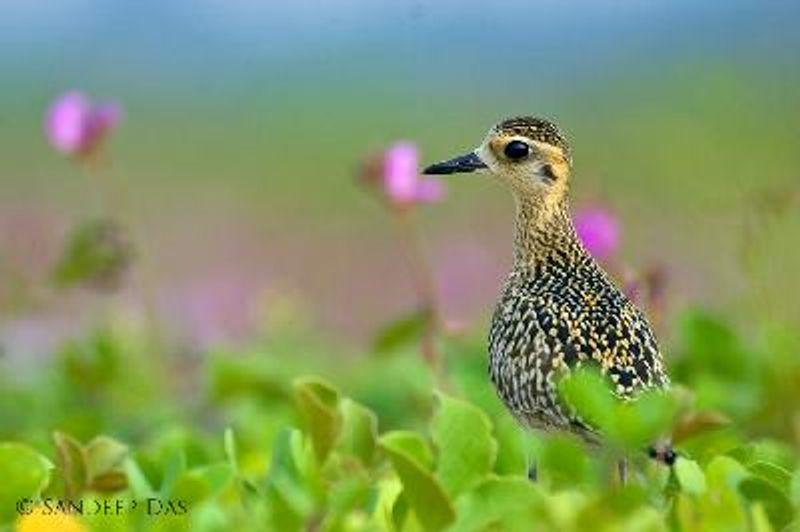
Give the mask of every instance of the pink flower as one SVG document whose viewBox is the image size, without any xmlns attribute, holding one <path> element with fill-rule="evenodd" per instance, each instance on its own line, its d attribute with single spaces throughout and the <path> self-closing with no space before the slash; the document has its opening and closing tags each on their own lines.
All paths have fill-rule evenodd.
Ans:
<svg viewBox="0 0 800 532">
<path fill-rule="evenodd" d="M 575 216 L 575 227 L 578 235 L 583 244 L 593 257 L 601 261 L 606 261 L 612 257 L 617 250 L 619 244 L 620 234 L 618 222 L 611 212 L 601 207 L 592 207 L 579 211 Z"/>
<path fill-rule="evenodd" d="M 119 105 L 112 103 L 93 103 L 82 93 L 75 91 L 70 91 L 56 98 L 48 109 L 45 120 L 45 133 L 51 145 L 57 150 L 63 153 L 80 157 L 89 155 L 112 130 L 117 127 L 123 117 L 123 110 Z"/>
<path fill-rule="evenodd" d="M 408 142 L 398 142 L 387 149 L 383 156 L 383 189 L 386 196 L 392 203 L 403 206 L 418 203 L 431 203 L 439 201 L 444 197 L 446 191 L 443 183 L 436 178 L 420 178 L 418 167 L 418 156 L 416 146 Z"/>
</svg>

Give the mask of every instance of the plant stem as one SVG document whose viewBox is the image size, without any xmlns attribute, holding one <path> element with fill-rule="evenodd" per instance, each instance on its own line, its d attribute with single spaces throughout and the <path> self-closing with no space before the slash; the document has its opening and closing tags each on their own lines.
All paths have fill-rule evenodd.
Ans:
<svg viewBox="0 0 800 532">
<path fill-rule="evenodd" d="M 417 295 L 422 305 L 422 309 L 425 314 L 425 329 L 422 336 L 421 349 L 424 358 L 438 376 L 440 365 L 440 358 L 436 345 L 436 336 L 441 327 L 441 318 L 432 270 L 425 256 L 421 246 L 412 209 L 406 208 L 397 208 L 395 212 L 401 238 L 409 264 Z"/>
</svg>

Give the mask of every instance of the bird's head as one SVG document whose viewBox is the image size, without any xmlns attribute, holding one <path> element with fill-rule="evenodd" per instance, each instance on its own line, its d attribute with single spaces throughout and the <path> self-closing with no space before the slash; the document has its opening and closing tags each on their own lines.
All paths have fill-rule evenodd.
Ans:
<svg viewBox="0 0 800 532">
<path fill-rule="evenodd" d="M 423 173 L 435 175 L 470 172 L 486 170 L 501 181 L 507 183 L 518 197 L 538 197 L 546 201 L 558 201 L 566 196 L 571 172 L 572 160 L 569 147 L 565 138 L 556 125 L 546 119 L 531 117 L 518 117 L 505 120 L 491 128 L 482 143 L 474 151 L 455 158 L 428 166 Z"/>
</svg>

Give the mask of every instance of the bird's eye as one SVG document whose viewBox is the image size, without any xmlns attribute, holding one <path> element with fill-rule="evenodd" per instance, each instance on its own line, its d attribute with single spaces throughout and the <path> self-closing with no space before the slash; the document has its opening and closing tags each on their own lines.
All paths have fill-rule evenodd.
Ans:
<svg viewBox="0 0 800 532">
<path fill-rule="evenodd" d="M 506 145 L 504 149 L 504 153 L 509 159 L 514 160 L 520 160 L 528 156 L 530 152 L 530 147 L 524 142 L 517 140 L 513 140 Z"/>
</svg>

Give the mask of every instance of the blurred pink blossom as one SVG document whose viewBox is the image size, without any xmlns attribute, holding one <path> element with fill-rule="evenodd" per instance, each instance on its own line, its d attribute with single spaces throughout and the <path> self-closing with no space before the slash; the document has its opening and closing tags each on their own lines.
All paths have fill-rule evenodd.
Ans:
<svg viewBox="0 0 800 532">
<path fill-rule="evenodd" d="M 45 121 L 45 133 L 51 145 L 57 150 L 68 155 L 81 156 L 89 155 L 112 130 L 118 126 L 123 117 L 123 109 L 116 103 L 94 103 L 82 93 L 77 91 L 69 91 L 56 98 L 51 104 L 47 111 Z"/>
<path fill-rule="evenodd" d="M 614 255 L 619 246 L 620 234 L 619 224 L 613 214 L 608 210 L 601 207 L 591 207 L 579 211 L 575 216 L 575 227 L 578 235 L 583 244 L 593 257 L 601 261 L 607 261 Z"/>
<path fill-rule="evenodd" d="M 383 156 L 383 188 L 387 198 L 394 204 L 403 205 L 418 203 L 431 203 L 439 201 L 444 197 L 446 191 L 443 183 L 435 178 L 420 178 L 418 168 L 418 155 L 416 146 L 408 142 L 398 142 L 387 149 Z"/>
</svg>

